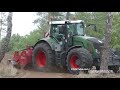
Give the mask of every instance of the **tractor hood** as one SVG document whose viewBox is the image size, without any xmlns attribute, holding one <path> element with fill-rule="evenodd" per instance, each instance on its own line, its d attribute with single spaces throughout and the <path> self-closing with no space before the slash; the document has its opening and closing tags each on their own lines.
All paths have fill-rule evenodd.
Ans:
<svg viewBox="0 0 120 90">
<path fill-rule="evenodd" d="M 93 43 L 93 44 L 95 48 L 96 49 L 100 49 L 100 46 L 103 46 L 103 41 L 97 38 L 93 37 L 85 36 L 81 36 L 81 38 L 83 38 Z"/>
<path fill-rule="evenodd" d="M 82 38 L 90 41 L 95 42 L 99 44 L 103 44 L 103 42 L 99 39 L 94 37 L 86 36 L 79 36 Z"/>
<path fill-rule="evenodd" d="M 83 38 L 88 40 L 89 41 L 94 42 L 92 43 L 96 43 L 102 45 L 103 45 L 103 41 L 99 39 L 94 37 L 84 36 Z"/>
<path fill-rule="evenodd" d="M 93 43 L 93 44 L 96 50 L 97 49 L 101 47 L 99 46 L 103 46 L 103 41 L 97 38 L 88 36 L 80 36 L 80 37 Z"/>
</svg>

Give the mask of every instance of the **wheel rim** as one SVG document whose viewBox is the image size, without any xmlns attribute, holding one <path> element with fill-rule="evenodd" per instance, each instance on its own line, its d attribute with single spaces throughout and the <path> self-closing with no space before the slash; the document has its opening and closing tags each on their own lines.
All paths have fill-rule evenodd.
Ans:
<svg viewBox="0 0 120 90">
<path fill-rule="evenodd" d="M 76 55 L 72 55 L 71 59 L 70 57 L 70 62 L 71 68 L 72 68 L 76 69 L 80 67 L 80 66 L 76 64 L 77 59 L 78 61 L 78 56 Z"/>
<path fill-rule="evenodd" d="M 36 60 L 39 67 L 45 67 L 46 65 L 46 56 L 44 52 L 43 51 L 39 51 L 36 57 Z"/>
</svg>

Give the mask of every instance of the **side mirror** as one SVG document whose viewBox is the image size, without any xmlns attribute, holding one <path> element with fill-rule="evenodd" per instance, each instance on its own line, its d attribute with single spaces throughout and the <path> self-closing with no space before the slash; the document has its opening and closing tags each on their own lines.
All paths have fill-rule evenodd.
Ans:
<svg viewBox="0 0 120 90">
<path fill-rule="evenodd" d="M 87 24 L 86 27 L 93 26 L 95 32 L 96 31 L 97 33 L 97 28 L 95 24 Z"/>
<path fill-rule="evenodd" d="M 47 21 L 48 26 L 49 25 L 49 21 Z"/>
<path fill-rule="evenodd" d="M 94 31 L 98 32 L 97 31 L 97 28 L 95 24 L 94 26 Z"/>
</svg>

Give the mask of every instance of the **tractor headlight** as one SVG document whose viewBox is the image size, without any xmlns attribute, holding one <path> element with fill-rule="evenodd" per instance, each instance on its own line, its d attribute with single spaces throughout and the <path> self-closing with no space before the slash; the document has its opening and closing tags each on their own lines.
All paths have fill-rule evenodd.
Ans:
<svg viewBox="0 0 120 90">
<path fill-rule="evenodd" d="M 99 43 L 104 43 L 100 40 L 98 40 Z"/>
</svg>

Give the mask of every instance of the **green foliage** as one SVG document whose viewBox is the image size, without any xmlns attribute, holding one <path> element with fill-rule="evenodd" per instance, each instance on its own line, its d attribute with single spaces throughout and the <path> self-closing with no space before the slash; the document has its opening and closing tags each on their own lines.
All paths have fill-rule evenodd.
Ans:
<svg viewBox="0 0 120 90">
<path fill-rule="evenodd" d="M 42 36 L 39 30 L 35 30 L 31 32 L 30 33 L 29 35 L 21 36 L 18 34 L 13 34 L 13 36 L 11 38 L 9 46 L 8 51 L 13 50 L 11 51 L 21 50 L 26 48 L 26 45 L 30 45 L 33 46 L 38 40 L 39 39 L 43 38 L 42 37 Z"/>
<path fill-rule="evenodd" d="M 120 13 L 113 13 L 113 23 L 112 28 L 113 28 L 111 40 L 111 47 L 116 49 L 119 50 L 120 50 Z"/>
<path fill-rule="evenodd" d="M 91 36 L 93 36 L 103 39 L 101 38 L 105 38 L 104 37 L 106 26 L 106 16 L 105 14 L 107 13 L 103 12 L 76 12 L 75 15 L 76 19 L 80 19 L 85 21 L 86 24 L 93 23 L 91 24 L 96 24 L 97 28 L 97 32 L 93 31 L 93 28 L 90 28 L 90 27 L 86 29 L 87 33 Z M 112 48 L 116 48 L 114 49 L 120 50 L 120 13 L 118 12 L 113 12 L 112 29 L 111 45 Z"/>
<path fill-rule="evenodd" d="M 76 19 L 84 20 L 86 24 L 96 24 L 97 30 L 97 32 L 93 31 L 93 28 L 86 28 L 86 31 L 90 34 L 88 35 L 94 36 L 99 38 L 103 38 L 104 34 L 104 31 L 106 27 L 104 26 L 106 25 L 105 20 L 106 20 L 105 13 L 103 12 L 76 12 L 75 15 Z"/>
</svg>

